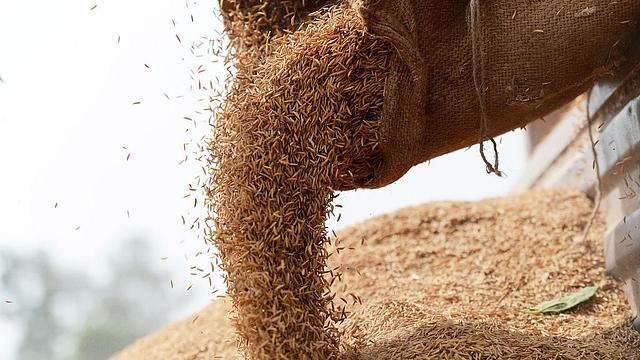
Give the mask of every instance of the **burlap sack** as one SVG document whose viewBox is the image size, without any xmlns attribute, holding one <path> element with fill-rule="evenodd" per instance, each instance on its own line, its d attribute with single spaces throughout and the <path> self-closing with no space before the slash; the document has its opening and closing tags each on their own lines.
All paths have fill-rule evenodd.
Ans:
<svg viewBox="0 0 640 360">
<path fill-rule="evenodd" d="M 380 122 L 382 160 L 372 178 L 368 178 L 359 186 L 371 188 L 381 187 L 395 181 L 415 165 L 444 154 L 488 140 L 495 136 L 522 126 L 551 112 L 590 88 L 599 77 L 613 70 L 639 32 L 640 0 L 464 0 L 443 1 L 429 0 L 350 0 L 350 5 L 359 11 L 364 19 L 369 31 L 393 45 L 390 74 L 386 81 L 384 107 Z M 263 46 L 272 37 L 296 29 L 307 20 L 310 13 L 323 7 L 335 4 L 339 0 L 219 0 L 227 32 L 235 43 L 236 51 L 243 52 L 255 45 Z M 497 172 L 497 152 L 495 162 L 490 163 L 481 152 L 489 170 Z M 269 51 L 262 48 L 247 58 L 257 59 Z"/>
<path fill-rule="evenodd" d="M 469 146 L 522 126 L 549 113 L 590 88 L 598 78 L 613 69 L 638 33 L 640 16 L 640 1 L 634 0 L 468 0 L 437 1 L 433 0 L 354 0 L 350 5 L 359 10 L 369 30 L 394 45 L 390 74 L 386 81 L 381 125 L 383 160 L 376 169 L 373 179 L 362 186 L 371 188 L 380 187 L 395 181 L 413 166 L 446 153 Z M 489 169 L 495 165 L 486 161 Z"/>
</svg>

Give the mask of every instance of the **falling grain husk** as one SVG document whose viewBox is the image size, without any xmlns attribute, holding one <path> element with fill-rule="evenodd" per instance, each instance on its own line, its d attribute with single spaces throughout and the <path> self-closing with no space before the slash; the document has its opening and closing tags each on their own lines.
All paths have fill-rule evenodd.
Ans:
<svg viewBox="0 0 640 360">
<path fill-rule="evenodd" d="M 250 359 L 331 359 L 337 357 L 340 344 L 336 324 L 345 319 L 344 309 L 334 304 L 329 284 L 338 273 L 327 273 L 326 267 L 328 239 L 325 222 L 333 210 L 334 189 L 352 188 L 370 178 L 379 155 L 377 148 L 379 141 L 377 121 L 382 104 L 389 46 L 366 32 L 357 13 L 345 6 L 337 6 L 321 14 L 306 27 L 270 44 L 269 52 L 262 52 L 260 61 L 247 57 L 235 63 L 237 74 L 214 123 L 214 135 L 210 143 L 212 173 L 207 187 L 213 224 L 210 239 L 218 249 L 234 311 L 233 320 L 238 333 L 240 350 Z"/>
</svg>

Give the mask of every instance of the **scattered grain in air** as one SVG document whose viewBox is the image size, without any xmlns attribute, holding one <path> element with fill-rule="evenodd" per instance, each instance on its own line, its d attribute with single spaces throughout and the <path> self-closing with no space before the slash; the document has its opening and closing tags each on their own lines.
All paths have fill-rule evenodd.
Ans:
<svg viewBox="0 0 640 360">
<path fill-rule="evenodd" d="M 12 300 L 5 300 L 5 303 L 10 304 L 14 303 L 13 302 Z"/>
<path fill-rule="evenodd" d="M 56 202 L 54 206 L 54 208 L 57 208 L 58 204 L 58 202 Z"/>
<path fill-rule="evenodd" d="M 119 36 L 118 35 L 117 42 L 119 45 L 120 41 L 121 37 Z"/>
<path fill-rule="evenodd" d="M 169 258 L 166 256 L 162 257 L 161 256 L 160 260 L 166 260 Z"/>
<path fill-rule="evenodd" d="M 95 5 L 94 6 L 89 9 L 91 10 L 95 10 L 93 9 L 97 8 L 98 5 L 97 4 Z"/>
<path fill-rule="evenodd" d="M 183 225 L 187 224 L 186 223 L 184 216 L 181 216 Z"/>
<path fill-rule="evenodd" d="M 126 157 L 126 161 L 128 161 L 130 157 L 131 153 L 128 153 Z"/>
<path fill-rule="evenodd" d="M 628 156 L 626 157 L 620 161 L 615 164 L 617 165 L 622 165 L 626 163 L 627 162 L 632 159 L 632 156 Z"/>
<path fill-rule="evenodd" d="M 188 291 L 192 288 L 193 284 L 192 284 L 188 286 L 186 290 L 187 291 Z"/>
<path fill-rule="evenodd" d="M 600 130 L 605 124 L 605 122 L 602 122 L 598 127 L 597 129 Z"/>
<path fill-rule="evenodd" d="M 170 286 L 173 290 L 174 286 L 173 280 L 170 280 Z"/>
<path fill-rule="evenodd" d="M 133 105 L 137 105 L 141 103 L 138 101 L 135 102 L 133 102 Z"/>
<path fill-rule="evenodd" d="M 151 68 L 148 66 L 149 65 L 145 63 L 144 66 L 147 68 Z"/>
<path fill-rule="evenodd" d="M 130 218 L 130 213 L 128 209 L 127 211 L 126 209 L 127 217 Z"/>
<path fill-rule="evenodd" d="M 180 38 L 177 34 L 175 35 L 177 39 L 181 44 L 181 39 Z"/>
<path fill-rule="evenodd" d="M 200 315 L 196 315 L 192 321 L 192 323 L 194 323 L 198 320 L 199 316 Z"/>
</svg>

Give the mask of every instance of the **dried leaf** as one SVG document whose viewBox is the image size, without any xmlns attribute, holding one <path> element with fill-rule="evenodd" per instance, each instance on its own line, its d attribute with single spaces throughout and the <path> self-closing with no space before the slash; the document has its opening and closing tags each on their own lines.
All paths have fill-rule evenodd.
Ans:
<svg viewBox="0 0 640 360">
<path fill-rule="evenodd" d="M 520 312 L 531 314 L 551 313 L 555 314 L 566 311 L 590 299 L 596 292 L 600 288 L 597 286 L 587 286 L 581 290 L 565 297 L 554 299 L 540 304 L 528 309 L 520 310 Z"/>
</svg>

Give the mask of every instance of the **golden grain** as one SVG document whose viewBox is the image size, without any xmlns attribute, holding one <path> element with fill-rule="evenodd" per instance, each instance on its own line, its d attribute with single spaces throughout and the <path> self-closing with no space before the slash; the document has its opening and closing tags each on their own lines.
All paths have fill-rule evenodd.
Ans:
<svg viewBox="0 0 640 360">
<path fill-rule="evenodd" d="M 333 212 L 334 189 L 352 189 L 372 178 L 373 169 L 380 157 L 378 150 L 378 117 L 382 108 L 384 83 L 388 68 L 389 45 L 366 33 L 358 14 L 345 6 L 332 7 L 293 33 L 280 32 L 304 17 L 289 16 L 286 23 L 272 22 L 262 4 L 235 13 L 227 23 L 227 32 L 230 36 L 236 76 L 216 114 L 213 137 L 209 143 L 210 171 L 205 190 L 211 223 L 210 242 L 216 246 L 235 313 L 233 319 L 240 338 L 240 348 L 249 359 L 303 358 L 310 359 L 336 359 L 340 345 L 337 324 L 345 319 L 347 299 L 341 299 L 344 304 L 335 303 L 329 285 L 341 277 L 341 269 L 326 270 L 325 265 L 329 253 L 324 245 L 329 242 L 325 221 Z"/>
</svg>

